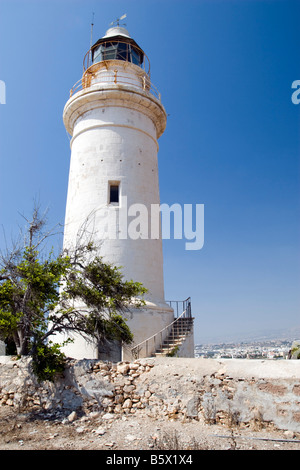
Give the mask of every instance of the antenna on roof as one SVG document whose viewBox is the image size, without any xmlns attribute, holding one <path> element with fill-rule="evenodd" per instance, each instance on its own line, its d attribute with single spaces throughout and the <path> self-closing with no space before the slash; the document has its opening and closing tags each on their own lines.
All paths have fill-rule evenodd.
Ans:
<svg viewBox="0 0 300 470">
<path fill-rule="evenodd" d="M 94 18 L 94 13 L 93 11 L 92 16 L 91 28 L 90 43 L 90 48 L 89 59 L 89 63 L 91 63 L 92 56 L 92 52 L 91 50 L 93 43 L 93 34 Z"/>
<path fill-rule="evenodd" d="M 120 21 L 126 18 L 127 16 L 127 14 L 122 15 L 120 18 L 118 18 L 114 21 L 111 23 L 110 22 L 110 26 L 115 26 L 113 25 L 120 26 Z M 122 26 L 126 26 L 125 22 Z"/>
<path fill-rule="evenodd" d="M 92 46 L 92 41 L 93 33 L 94 19 L 94 15 L 95 15 L 93 11 L 92 15 L 91 30 L 90 45 L 90 49 Z"/>
</svg>

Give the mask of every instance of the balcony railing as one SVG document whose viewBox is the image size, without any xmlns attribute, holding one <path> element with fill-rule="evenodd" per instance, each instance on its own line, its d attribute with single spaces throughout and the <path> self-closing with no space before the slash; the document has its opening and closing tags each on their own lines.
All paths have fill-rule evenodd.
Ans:
<svg viewBox="0 0 300 470">
<path fill-rule="evenodd" d="M 90 86 L 98 84 L 103 84 L 105 88 L 109 86 L 110 87 L 118 87 L 118 85 L 126 85 L 135 87 L 144 92 L 152 94 L 153 96 L 161 102 L 161 95 L 155 86 L 150 82 L 149 78 L 144 72 L 139 75 L 127 74 L 120 72 L 121 71 L 116 69 L 109 71 L 101 72 L 97 78 L 95 78 L 95 74 L 91 71 L 88 70 L 84 73 L 82 78 L 75 83 L 70 91 L 70 98 L 75 93 L 83 89 L 89 88 Z"/>
<path fill-rule="evenodd" d="M 178 316 L 182 314 L 182 312 L 186 311 L 186 317 L 192 318 L 191 317 L 191 299 L 190 297 L 186 299 L 181 301 L 166 301 L 174 311 L 174 318 L 178 318 Z"/>
</svg>

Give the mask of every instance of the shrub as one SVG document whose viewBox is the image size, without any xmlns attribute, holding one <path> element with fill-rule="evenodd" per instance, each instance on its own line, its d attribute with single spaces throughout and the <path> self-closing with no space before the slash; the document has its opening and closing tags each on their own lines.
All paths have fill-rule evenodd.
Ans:
<svg viewBox="0 0 300 470">
<path fill-rule="evenodd" d="M 57 375 L 63 373 L 64 369 L 65 369 L 66 357 L 64 353 L 60 351 L 60 345 L 56 343 L 52 343 L 51 341 L 47 344 L 39 344 L 34 348 L 34 352 L 32 356 L 32 369 L 38 380 L 40 382 L 48 380 L 53 382 Z"/>
</svg>

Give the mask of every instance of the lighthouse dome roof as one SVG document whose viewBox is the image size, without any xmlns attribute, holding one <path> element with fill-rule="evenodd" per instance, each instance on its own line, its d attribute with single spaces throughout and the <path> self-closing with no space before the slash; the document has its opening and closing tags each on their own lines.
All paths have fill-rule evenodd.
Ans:
<svg viewBox="0 0 300 470">
<path fill-rule="evenodd" d="M 115 36 L 123 36 L 129 38 L 130 38 L 129 32 L 123 27 L 119 26 L 113 26 L 107 30 L 105 36 L 103 36 L 103 38 L 107 38 Z"/>
</svg>

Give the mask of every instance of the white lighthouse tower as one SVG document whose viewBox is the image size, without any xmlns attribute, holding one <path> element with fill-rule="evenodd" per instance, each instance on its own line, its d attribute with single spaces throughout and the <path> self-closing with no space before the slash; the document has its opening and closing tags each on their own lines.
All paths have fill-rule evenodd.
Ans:
<svg viewBox="0 0 300 470">
<path fill-rule="evenodd" d="M 82 80 L 71 89 L 71 95 L 64 108 L 63 118 L 66 129 L 71 136 L 71 157 L 65 223 L 64 246 L 70 248 L 81 242 L 92 239 L 99 248 L 99 254 L 104 260 L 122 268 L 125 279 L 141 282 L 148 290 L 145 308 L 131 310 L 127 317 L 136 345 L 162 330 L 168 333 L 164 328 L 174 321 L 174 310 L 165 302 L 164 293 L 162 241 L 158 230 L 156 237 L 150 234 L 151 221 L 147 217 L 146 223 L 137 230 L 138 216 L 151 215 L 151 205 L 160 205 L 157 162 L 158 140 L 166 127 L 166 112 L 160 100 L 160 96 L 150 83 L 150 64 L 144 52 L 130 36 L 125 28 L 118 25 L 109 29 L 104 36 L 95 43 L 85 57 Z M 79 337 L 67 348 L 67 354 L 76 358 L 96 358 L 100 356 L 96 345 L 92 347 Z M 141 355 L 150 355 L 156 346 L 147 344 L 147 350 L 141 346 Z M 129 350 L 123 350 L 121 357 L 125 359 L 130 357 Z"/>
</svg>

